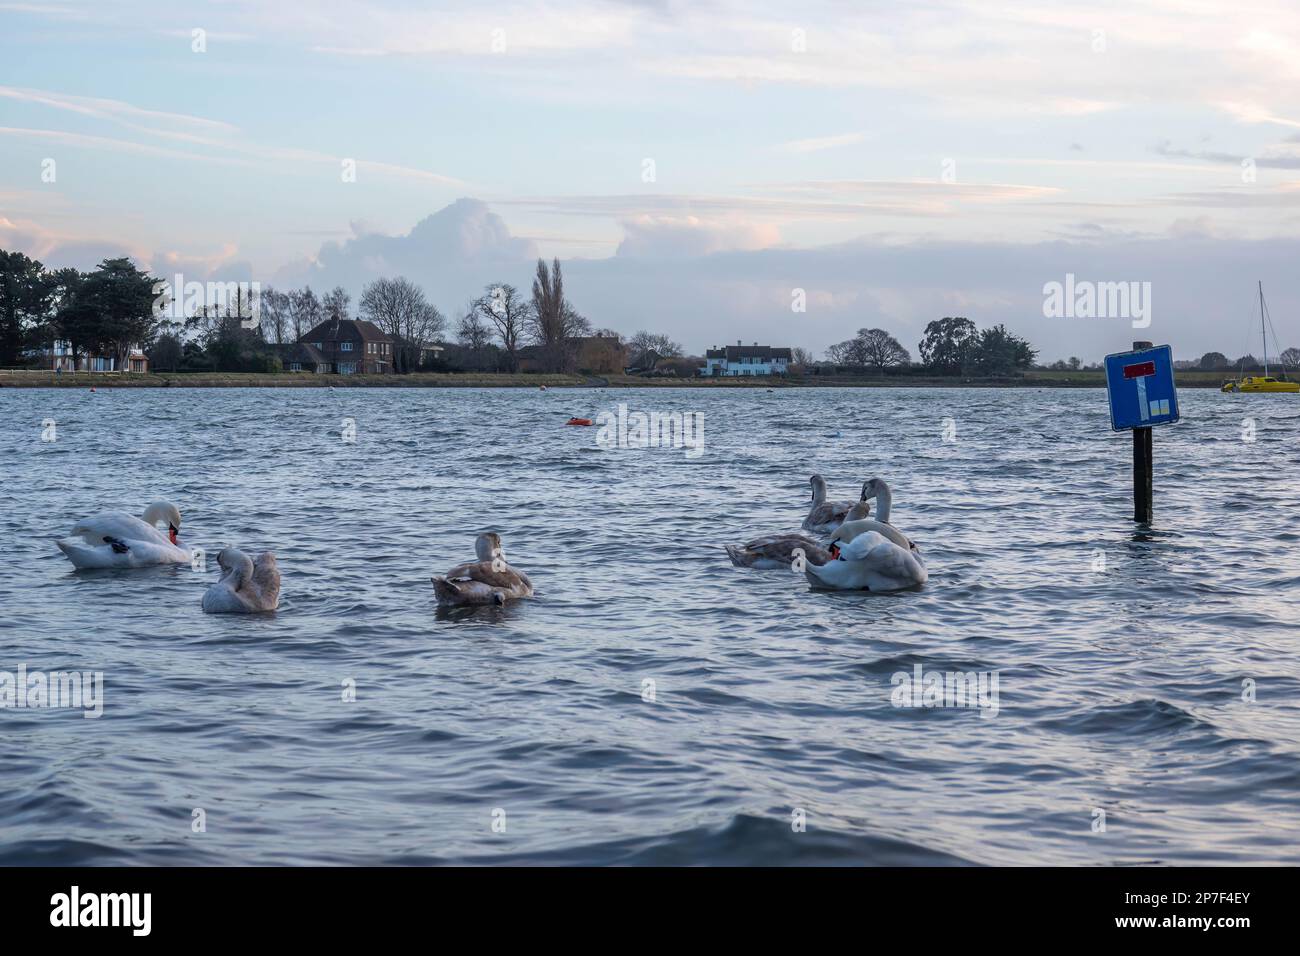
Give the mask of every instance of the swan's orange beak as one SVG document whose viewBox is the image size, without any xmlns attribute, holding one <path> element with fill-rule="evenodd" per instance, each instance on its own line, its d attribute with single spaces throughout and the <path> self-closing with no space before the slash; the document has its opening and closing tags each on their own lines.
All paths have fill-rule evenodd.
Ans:
<svg viewBox="0 0 1300 956">
<path fill-rule="evenodd" d="M 837 543 L 832 543 L 830 547 L 830 553 L 832 557 L 838 559 L 839 555 L 839 548 Z"/>
<path fill-rule="evenodd" d="M 169 535 L 168 533 L 169 540 L 172 545 L 177 545 L 178 539 L 178 529 L 176 526 L 169 524 Z"/>
</svg>

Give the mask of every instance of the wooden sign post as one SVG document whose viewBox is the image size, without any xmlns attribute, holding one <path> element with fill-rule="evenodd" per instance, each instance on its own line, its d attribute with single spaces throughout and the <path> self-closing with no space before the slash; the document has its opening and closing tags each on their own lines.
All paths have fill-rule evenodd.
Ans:
<svg viewBox="0 0 1300 956">
<path fill-rule="evenodd" d="M 1136 341 L 1132 351 L 1107 356 L 1105 365 L 1113 430 L 1131 429 L 1133 433 L 1133 471 L 1134 521 L 1141 523 L 1151 523 L 1153 510 L 1153 426 L 1179 421 L 1179 412 L 1173 374 L 1172 352 L 1169 346 L 1154 347 L 1151 342 Z"/>
</svg>

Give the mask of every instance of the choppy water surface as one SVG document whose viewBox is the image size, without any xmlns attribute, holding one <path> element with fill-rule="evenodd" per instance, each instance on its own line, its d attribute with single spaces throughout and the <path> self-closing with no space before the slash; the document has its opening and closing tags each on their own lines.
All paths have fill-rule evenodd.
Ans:
<svg viewBox="0 0 1300 956">
<path fill-rule="evenodd" d="M 98 721 L 71 710 L 0 710 L 0 863 L 507 863 L 1300 863 L 1300 668 L 1297 657 L 1300 402 L 1293 397 L 1183 392 L 1185 422 L 1156 432 L 1156 527 L 1140 535 L 1131 521 L 1130 437 L 1111 433 L 1101 391 L 887 390 L 100 390 L 0 390 L 0 670 L 103 670 L 106 708 Z M 932 576 L 923 591 L 893 595 L 812 593 L 800 576 L 731 568 L 721 545 L 800 524 L 812 470 L 827 475 L 834 497 L 854 498 L 863 478 L 880 475 L 895 486 L 894 522 L 922 545 Z M 53 544 L 80 516 L 115 506 L 136 512 L 160 496 L 180 505 L 188 545 L 275 550 L 285 579 L 280 612 L 253 618 L 202 615 L 199 598 L 217 575 L 178 568 L 76 573 Z M 539 596 L 507 608 L 440 614 L 428 578 L 471 555 L 475 533 L 500 530 L 508 557 L 532 576 Z M 625 401 L 635 409 L 704 412 L 706 451 L 596 449 L 596 430 L 562 426 Z M 922 670 L 998 673 L 999 711 L 893 706 L 891 677 Z M 42 420 L 57 422 L 57 442 L 41 442 Z M 342 441 L 342 419 L 356 419 L 356 443 Z M 193 809 L 206 811 L 207 832 L 192 832 Z M 1245 417 L 1255 418 L 1256 442 L 1242 441 Z"/>
</svg>

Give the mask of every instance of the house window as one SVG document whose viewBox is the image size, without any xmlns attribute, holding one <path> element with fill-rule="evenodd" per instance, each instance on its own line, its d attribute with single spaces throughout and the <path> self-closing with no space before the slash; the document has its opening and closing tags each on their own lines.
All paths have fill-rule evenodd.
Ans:
<svg viewBox="0 0 1300 956">
<path fill-rule="evenodd" d="M 290 365 L 290 371 L 297 372 L 302 370 L 301 364 L 297 362 L 292 362 Z"/>
<path fill-rule="evenodd" d="M 347 375 L 354 374 L 356 370 L 356 364 L 350 362 L 344 363 L 340 362 L 338 366 L 339 374 Z"/>
<path fill-rule="evenodd" d="M 340 351 L 348 352 L 352 351 L 353 342 L 348 341 L 344 341 L 339 343 L 339 347 Z"/>
</svg>

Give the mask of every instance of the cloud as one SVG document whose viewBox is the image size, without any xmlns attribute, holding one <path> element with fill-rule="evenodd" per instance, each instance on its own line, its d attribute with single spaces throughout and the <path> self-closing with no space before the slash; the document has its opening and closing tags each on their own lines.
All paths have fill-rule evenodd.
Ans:
<svg viewBox="0 0 1300 956">
<path fill-rule="evenodd" d="M 111 152 L 121 152 L 230 166 L 274 166 L 282 169 L 287 164 L 319 166 L 327 165 L 341 171 L 344 157 L 317 151 L 253 142 L 244 137 L 236 126 L 219 120 L 141 108 L 121 100 L 71 95 L 34 89 L 0 86 L 0 97 L 79 115 L 83 119 L 110 123 L 142 134 L 149 140 L 160 138 L 185 144 L 192 149 L 180 150 L 157 144 L 60 129 L 0 127 L 0 134 Z M 364 157 L 348 157 L 359 172 L 442 185 L 462 185 L 460 180 L 437 172 Z"/>
<path fill-rule="evenodd" d="M 105 259 L 129 257 L 145 272 L 168 278 L 178 272 L 197 280 L 218 279 L 233 281 L 256 279 L 254 267 L 247 261 L 238 259 L 239 248 L 233 243 L 227 243 L 212 251 L 196 253 L 179 250 L 150 250 L 116 238 L 74 235 L 57 231 L 34 221 L 0 216 L 0 248 L 21 252 L 39 261 L 48 269 L 70 267 L 89 272 Z"/>
<path fill-rule="evenodd" d="M 1172 344 L 1179 357 L 1194 357 L 1208 350 L 1239 351 L 1244 329 L 1224 318 L 1239 315 L 1257 277 L 1264 281 L 1277 314 L 1300 314 L 1300 295 L 1289 281 L 1300 249 L 1300 239 L 1224 239 L 1207 216 L 1178 218 L 1157 235 L 1136 235 L 1094 223 L 1075 224 L 1068 239 L 1024 243 L 943 241 L 885 243 L 870 238 L 803 249 L 780 245 L 776 230 L 738 218 L 648 214 L 623 220 L 624 239 L 615 257 L 564 260 L 566 287 L 576 307 L 596 325 L 628 332 L 646 328 L 672 335 L 693 351 L 734 339 L 822 349 L 865 326 L 885 327 L 914 352 L 927 322 L 945 315 L 965 314 L 982 326 L 1000 323 L 1026 337 L 1049 359 L 1074 354 L 1091 360 L 1128 345 L 1135 333 L 1125 319 L 1063 320 L 1043 317 L 1043 285 L 1072 273 L 1080 280 L 1152 282 L 1153 322 L 1145 337 Z M 275 285 L 346 286 L 356 297 L 364 283 L 380 275 L 403 275 L 420 284 L 444 311 L 452 312 L 490 283 L 505 281 L 527 289 L 537 251 L 531 242 L 517 238 L 481 200 L 463 199 L 418 223 L 406 236 L 363 233 L 341 243 L 327 243 L 314 260 L 282 271 Z M 801 314 L 790 310 L 795 289 L 804 291 L 809 308 Z M 1300 345 L 1300 327 L 1291 337 Z"/>
<path fill-rule="evenodd" d="M 1176 148 L 1167 140 L 1154 147 L 1154 151 L 1164 156 L 1189 158 L 1227 164 L 1239 165 L 1249 158 L 1259 168 L 1300 169 L 1300 152 L 1293 144 L 1279 144 L 1268 147 L 1255 156 L 1249 156 L 1219 151 Z"/>
<path fill-rule="evenodd" d="M 1018 243 L 932 242 L 889 245 L 867 240 L 811 249 L 773 248 L 731 251 L 673 260 L 625 256 L 565 263 L 566 285 L 580 310 L 597 324 L 625 331 L 649 328 L 672 335 L 693 351 L 735 339 L 821 350 L 866 325 L 889 329 L 914 353 L 927 322 L 946 315 L 967 315 L 982 327 L 999 323 L 1028 338 L 1049 359 L 1074 354 L 1092 360 L 1128 346 L 1135 334 L 1127 319 L 1048 319 L 1043 316 L 1043 285 L 1072 273 L 1079 279 L 1102 282 L 1151 281 L 1154 324 L 1142 336 L 1171 344 L 1179 357 L 1194 357 L 1208 350 L 1238 351 L 1248 330 L 1235 320 L 1248 304 L 1256 277 L 1264 280 L 1275 314 L 1300 314 L 1300 296 L 1290 279 L 1300 239 L 1241 240 L 1213 238 L 1213 223 L 1204 218 L 1176 221 L 1163 236 L 1130 238 L 1108 232 L 1088 240 Z M 791 312 L 793 290 L 806 292 L 808 312 Z M 1300 344 L 1300 326 L 1285 334 L 1285 345 Z"/>
<path fill-rule="evenodd" d="M 190 115 L 143 109 L 120 100 L 72 95 L 27 88 L 0 86 L 0 97 L 41 105 L 93 118 L 112 121 L 131 128 L 161 135 L 170 127 L 211 132 L 232 132 L 236 129 L 232 124 Z"/>
<path fill-rule="evenodd" d="M 363 231 L 342 242 L 326 242 L 312 259 L 287 265 L 272 276 L 276 285 L 311 285 L 318 288 L 342 285 L 358 298 L 364 285 L 377 278 L 404 276 L 422 285 L 433 300 L 445 308 L 455 308 L 493 282 L 525 282 L 539 253 L 534 242 L 513 236 L 505 222 L 479 199 L 463 198 L 421 220 L 405 235 L 387 235 Z M 365 229 L 360 223 L 354 223 L 354 230 Z"/>
<path fill-rule="evenodd" d="M 779 234 L 775 225 L 732 220 L 708 220 L 693 216 L 676 217 L 643 215 L 621 220 L 624 236 L 616 251 L 619 257 L 666 259 L 705 256 L 727 250 L 755 250 L 777 245 Z"/>
</svg>

